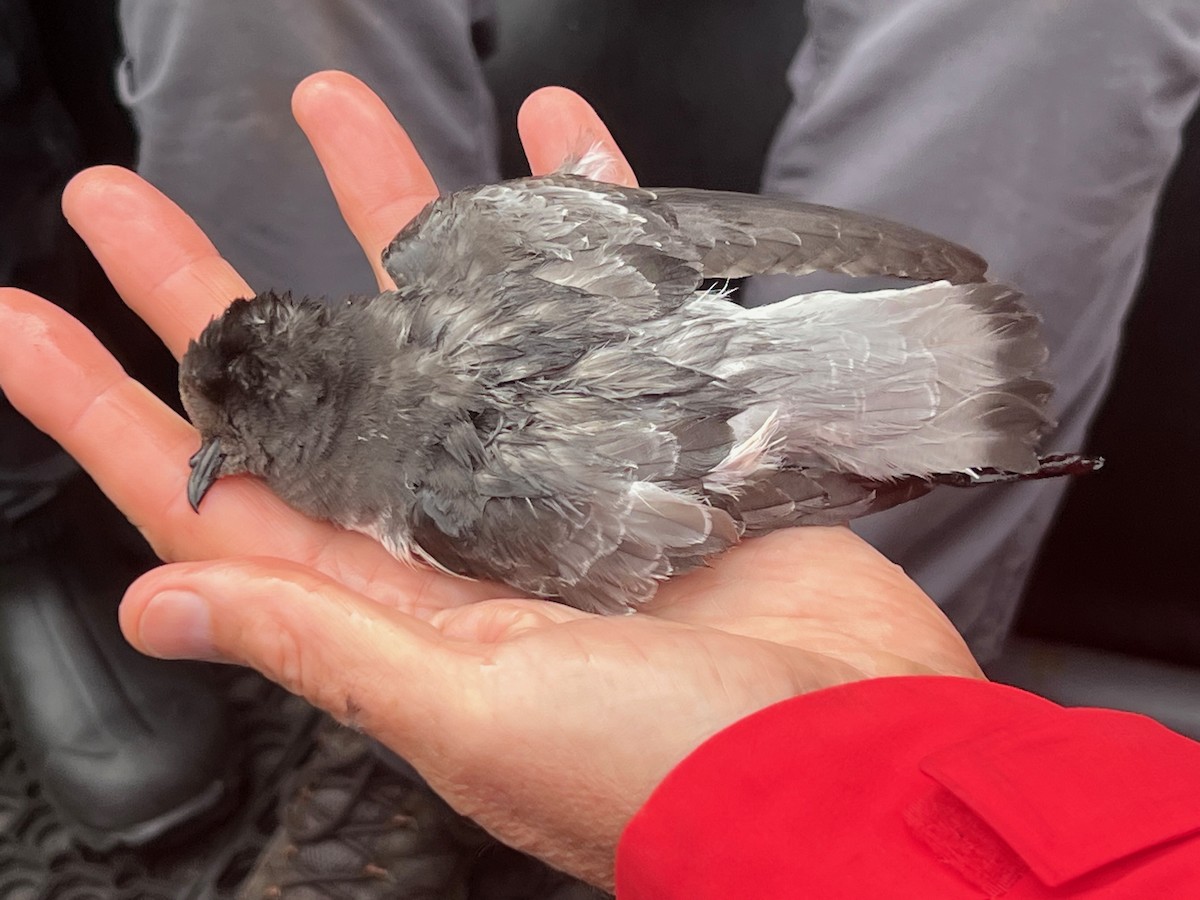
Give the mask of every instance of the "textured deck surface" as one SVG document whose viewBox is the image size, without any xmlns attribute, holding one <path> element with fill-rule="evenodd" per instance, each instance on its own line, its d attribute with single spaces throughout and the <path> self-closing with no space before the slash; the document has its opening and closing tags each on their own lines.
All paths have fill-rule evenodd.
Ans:
<svg viewBox="0 0 1200 900">
<path fill-rule="evenodd" d="M 309 751 L 317 715 L 311 707 L 248 671 L 231 669 L 218 673 L 228 698 L 243 780 L 221 817 L 197 834 L 140 851 L 124 850 L 101 856 L 75 845 L 28 773 L 7 723 L 0 711 L 0 897 L 4 900 L 224 900 L 232 897 L 274 829 L 280 787 Z"/>
</svg>

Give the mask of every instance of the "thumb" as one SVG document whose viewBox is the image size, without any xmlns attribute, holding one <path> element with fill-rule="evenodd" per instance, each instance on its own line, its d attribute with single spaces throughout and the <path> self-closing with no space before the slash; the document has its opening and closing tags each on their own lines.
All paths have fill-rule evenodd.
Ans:
<svg viewBox="0 0 1200 900">
<path fill-rule="evenodd" d="M 164 658 L 185 658 L 245 664 L 342 721 L 371 732 L 403 753 L 418 726 L 427 731 L 434 711 L 444 714 L 450 689 L 457 683 L 465 660 L 434 627 L 352 591 L 303 566 L 272 558 L 166 565 L 145 574 L 128 589 L 119 614 L 124 636 L 143 653 Z"/>
</svg>

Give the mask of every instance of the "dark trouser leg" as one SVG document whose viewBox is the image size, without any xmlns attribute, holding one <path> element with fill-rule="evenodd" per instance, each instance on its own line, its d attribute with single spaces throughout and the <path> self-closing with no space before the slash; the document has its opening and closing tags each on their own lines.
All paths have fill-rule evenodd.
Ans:
<svg viewBox="0 0 1200 900">
<path fill-rule="evenodd" d="M 227 789 L 224 713 L 218 698 L 182 666 L 143 658 L 125 643 L 117 627 L 115 609 L 125 585 L 153 562 L 131 527 L 81 478 L 74 463 L 3 401 L 0 405 L 0 697 L 24 758 L 64 821 L 78 838 L 97 848 L 144 843 L 212 809 Z M 85 307 L 77 248 L 58 209 L 61 187 L 79 165 L 82 154 L 73 124 L 50 85 L 33 16 L 23 0 L 0 0 L 0 223 L 0 282 L 32 290 L 75 307 Z"/>
</svg>

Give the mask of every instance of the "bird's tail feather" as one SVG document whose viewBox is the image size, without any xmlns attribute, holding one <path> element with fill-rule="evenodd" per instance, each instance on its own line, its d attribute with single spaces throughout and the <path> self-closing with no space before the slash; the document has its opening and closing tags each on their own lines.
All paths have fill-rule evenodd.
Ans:
<svg viewBox="0 0 1200 900">
<path fill-rule="evenodd" d="M 1046 407 L 1051 388 L 1040 376 L 1047 350 L 1039 335 L 1039 320 L 1014 289 L 1000 284 L 951 285 L 941 282 L 906 289 L 854 294 L 821 292 L 746 311 L 715 374 L 759 399 L 739 424 L 748 432 L 770 414 L 779 415 L 782 455 L 794 465 L 825 467 L 878 480 L 986 467 L 1031 473 L 1037 466 L 1036 446 L 1050 425 Z"/>
</svg>

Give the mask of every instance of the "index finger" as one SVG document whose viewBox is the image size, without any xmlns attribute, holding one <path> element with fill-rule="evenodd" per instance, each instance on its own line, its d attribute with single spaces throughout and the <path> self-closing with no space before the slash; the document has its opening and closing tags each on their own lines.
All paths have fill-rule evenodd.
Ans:
<svg viewBox="0 0 1200 900">
<path fill-rule="evenodd" d="M 171 200 L 135 173 L 115 166 L 100 166 L 81 172 L 65 187 L 62 209 L 69 222 L 86 243 L 125 302 L 156 332 L 178 360 L 191 340 L 235 298 L 253 296 L 253 290 L 223 258 L 197 224 Z"/>
</svg>

